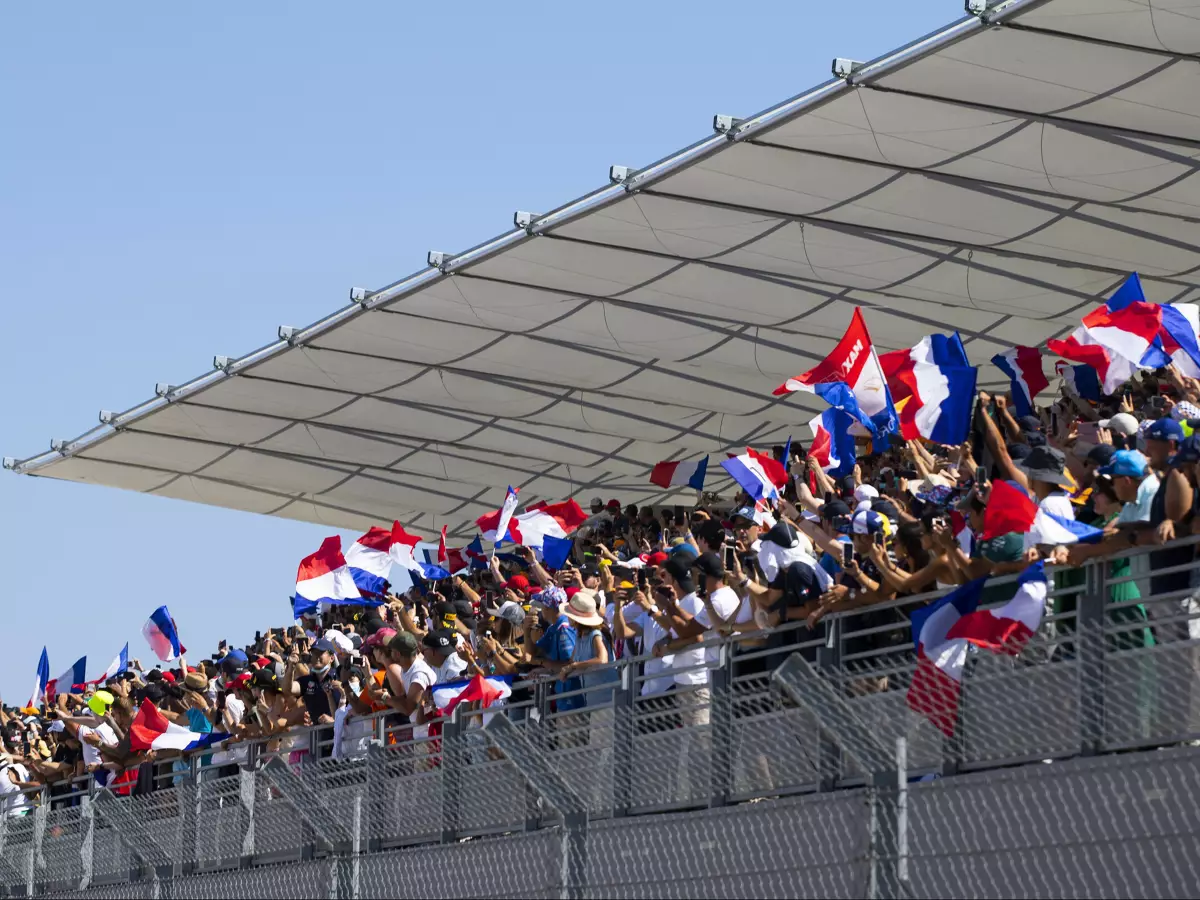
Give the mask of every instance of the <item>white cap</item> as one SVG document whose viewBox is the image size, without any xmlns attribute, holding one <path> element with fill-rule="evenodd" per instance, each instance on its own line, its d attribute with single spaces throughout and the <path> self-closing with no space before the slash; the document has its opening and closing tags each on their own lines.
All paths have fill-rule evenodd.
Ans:
<svg viewBox="0 0 1200 900">
<path fill-rule="evenodd" d="M 872 509 L 872 501 L 869 499 L 864 499 L 858 503 L 856 507 L 856 511 L 868 511 Z"/>
<path fill-rule="evenodd" d="M 873 486 L 866 484 L 862 484 L 854 489 L 854 499 L 860 503 L 864 501 L 869 501 L 880 497 L 878 490 Z"/>
<path fill-rule="evenodd" d="M 1120 413 L 1106 420 L 1102 420 L 1098 423 L 1101 427 L 1123 436 L 1129 436 L 1137 433 L 1139 426 L 1138 420 L 1132 415 L 1128 413 Z"/>
<path fill-rule="evenodd" d="M 48 733 L 63 732 L 65 729 L 65 723 L 61 720 L 56 719 L 50 723 L 46 729 Z"/>
<path fill-rule="evenodd" d="M 324 639 L 332 642 L 343 654 L 349 654 L 354 652 L 354 645 L 351 639 L 343 632 L 333 629 L 329 629 L 323 634 Z"/>
</svg>

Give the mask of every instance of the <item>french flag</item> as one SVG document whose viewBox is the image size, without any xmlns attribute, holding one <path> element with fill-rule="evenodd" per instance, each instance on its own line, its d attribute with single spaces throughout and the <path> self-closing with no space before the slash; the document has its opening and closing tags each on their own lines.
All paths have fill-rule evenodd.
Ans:
<svg viewBox="0 0 1200 900">
<path fill-rule="evenodd" d="M 1047 348 L 1052 352 L 1067 359 L 1092 366 L 1098 373 L 1105 394 L 1112 394 L 1140 368 L 1154 368 L 1167 365 L 1170 361 L 1157 339 L 1163 322 L 1161 306 L 1138 300 L 1129 300 L 1127 289 L 1132 282 L 1128 281 L 1112 299 L 1083 318 L 1082 323 L 1067 339 L 1054 339 L 1047 341 Z"/>
<path fill-rule="evenodd" d="M 854 436 L 849 432 L 856 419 L 848 413 L 831 407 L 810 421 L 809 426 L 813 433 L 813 438 L 808 450 L 808 456 L 815 460 L 822 469 L 832 477 L 838 478 L 852 473 L 856 462 L 856 452 Z"/>
<path fill-rule="evenodd" d="M 26 707 L 30 709 L 35 709 L 47 700 L 47 688 L 49 681 L 49 665 L 47 648 L 43 647 L 37 668 L 35 688 Z"/>
<path fill-rule="evenodd" d="M 1008 481 L 1000 480 L 993 482 L 984 514 L 983 540 L 988 540 L 1012 532 L 1024 533 L 1026 549 L 1039 545 L 1065 545 L 1079 542 L 1096 543 L 1103 537 L 1103 530 L 1044 511 L 1019 485 Z"/>
<path fill-rule="evenodd" d="M 826 395 L 839 384 L 846 386 L 856 401 L 855 409 L 846 411 L 857 415 L 864 426 L 877 438 L 900 430 L 897 417 L 884 372 L 868 332 L 860 309 L 856 308 L 847 331 L 829 355 L 813 369 L 787 381 L 773 392 L 777 396 L 802 391 L 814 393 L 836 406 Z"/>
<path fill-rule="evenodd" d="M 128 666 L 128 643 L 126 643 L 119 653 L 112 661 L 102 675 L 93 680 L 88 682 L 89 685 L 95 685 L 104 683 L 109 679 L 127 670 Z"/>
<path fill-rule="evenodd" d="M 750 497 L 756 500 L 778 500 L 780 490 L 786 486 L 788 478 L 786 470 L 782 464 L 769 455 L 760 453 L 748 447 L 744 454 L 731 457 L 721 462 L 721 466 Z"/>
<path fill-rule="evenodd" d="M 469 568 L 476 570 L 484 570 L 488 568 L 488 559 L 486 554 L 483 549 L 482 540 L 482 535 L 478 535 L 464 548 L 463 552 L 468 562 Z"/>
<path fill-rule="evenodd" d="M 322 604 L 351 604 L 364 605 L 364 599 L 350 571 L 345 558 L 342 553 L 340 536 L 332 536 L 325 539 L 317 552 L 302 559 L 298 569 L 294 604 L 293 609 L 297 616 L 317 609 Z"/>
<path fill-rule="evenodd" d="M 971 581 L 929 605 L 912 611 L 910 617 L 917 657 L 917 665 L 906 698 L 909 707 L 924 716 L 945 735 L 952 736 L 955 730 L 963 669 L 966 662 L 969 642 L 964 638 L 951 639 L 948 635 L 961 618 L 974 612 L 977 608 L 986 578 Z"/>
<path fill-rule="evenodd" d="M 958 445 L 965 441 L 970 429 L 978 369 L 970 365 L 960 336 L 956 333 L 950 336 L 937 334 L 924 337 L 914 348 L 883 354 L 879 359 L 899 419 L 901 435 L 905 440 L 927 439 L 944 445 Z"/>
<path fill-rule="evenodd" d="M 479 701 L 484 709 L 504 702 L 512 693 L 512 676 L 493 676 L 487 677 L 477 673 L 473 678 L 453 681 L 435 685 L 430 689 L 434 706 L 442 717 L 449 715 L 459 703 Z"/>
<path fill-rule="evenodd" d="M 498 543 L 508 537 L 508 527 L 515 513 L 518 502 L 518 495 L 519 491 L 510 485 L 507 489 L 506 495 L 498 514 L 498 518 L 491 528 L 492 535 L 490 539 L 494 543 Z M 489 530 L 481 525 L 486 535 Z"/>
<path fill-rule="evenodd" d="M 1049 590 L 1042 560 L 1027 567 L 1018 579 L 1017 591 L 1012 600 L 1000 607 L 989 609 L 977 609 L 963 616 L 948 630 L 948 640 L 965 639 L 971 644 L 999 653 L 1017 656 L 1040 626 Z"/>
<path fill-rule="evenodd" d="M 649 482 L 666 490 L 672 487 L 689 487 L 699 491 L 703 489 L 709 457 L 706 456 L 697 462 L 686 461 L 660 462 L 653 467 L 650 477 Z"/>
<path fill-rule="evenodd" d="M 507 528 L 507 539 L 533 549 L 541 549 L 544 536 L 565 538 L 588 518 L 573 498 L 556 504 L 541 502 L 532 505 L 519 515 L 511 516 Z M 504 512 L 503 508 L 475 520 L 484 538 L 496 543 L 500 542 L 498 529 Z"/>
<path fill-rule="evenodd" d="M 165 604 L 154 611 L 143 626 L 142 632 L 152 650 L 161 661 L 168 661 L 178 658 L 181 653 L 181 646 L 174 621 Z"/>
<path fill-rule="evenodd" d="M 1162 319 L 1159 331 L 1154 343 L 1155 348 L 1162 351 L 1178 367 L 1182 374 L 1192 377 L 1200 377 L 1200 348 L 1197 337 L 1200 327 L 1200 308 L 1195 304 L 1160 305 Z M 1110 310 L 1119 310 L 1135 302 L 1144 302 L 1145 298 L 1139 275 L 1135 272 L 1130 274 L 1121 287 L 1108 301 L 1106 305 Z M 1151 358 L 1142 360 L 1144 367 L 1157 367 L 1166 365 L 1166 360 Z"/>
<path fill-rule="evenodd" d="M 1102 400 L 1102 393 L 1098 373 L 1089 365 L 1072 365 L 1060 359 L 1055 365 L 1056 374 L 1061 378 L 1069 391 L 1082 399 L 1098 403 Z"/>
<path fill-rule="evenodd" d="M 148 698 L 142 704 L 129 729 L 130 748 L 135 751 L 158 750 L 171 750 L 186 751 L 204 748 L 229 739 L 229 734 L 219 732 L 207 733 L 195 732 L 167 720 Z"/>
<path fill-rule="evenodd" d="M 926 607 L 913 611 L 910 618 L 919 661 L 907 695 L 907 704 L 949 737 L 954 734 L 963 670 L 970 645 L 1009 655 L 1018 655 L 1040 626 L 1048 590 L 1044 564 L 1039 561 L 1026 569 L 1018 579 L 1016 593 L 1011 601 L 995 609 L 978 609 L 982 589 L 988 579 L 976 579 Z"/>
<path fill-rule="evenodd" d="M 46 703 L 53 703 L 56 697 L 61 694 L 81 693 L 85 687 L 86 671 L 86 655 L 76 661 L 73 666 L 56 678 L 48 680 L 45 690 Z"/>
<path fill-rule="evenodd" d="M 390 553 L 392 542 L 392 531 L 379 527 L 372 527 L 369 532 L 356 540 L 345 553 L 345 562 L 352 578 L 361 593 L 383 595 L 389 582 L 393 562 Z"/>
<path fill-rule="evenodd" d="M 1041 351 L 1035 347 L 1017 346 L 994 356 L 991 361 L 1010 379 L 1012 396 L 1015 404 L 1018 416 L 1028 416 L 1033 414 L 1033 398 L 1048 387 L 1049 383 L 1043 371 Z"/>
</svg>

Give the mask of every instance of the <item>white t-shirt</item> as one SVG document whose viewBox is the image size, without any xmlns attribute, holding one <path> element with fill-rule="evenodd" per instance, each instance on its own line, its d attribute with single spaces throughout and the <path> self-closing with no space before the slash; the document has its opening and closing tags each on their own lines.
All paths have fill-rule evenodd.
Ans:
<svg viewBox="0 0 1200 900">
<path fill-rule="evenodd" d="M 102 723 L 94 728 L 81 725 L 78 730 L 81 746 L 83 759 L 85 766 L 99 765 L 103 763 L 99 748 L 83 739 L 93 733 L 98 735 L 103 745 L 111 747 L 116 745 L 118 741 L 115 733 L 107 723 Z"/>
<path fill-rule="evenodd" d="M 418 655 L 407 671 L 402 671 L 402 683 L 404 694 L 408 694 L 412 685 L 419 682 L 426 691 L 437 682 L 436 674 L 423 657 Z"/>
<path fill-rule="evenodd" d="M 235 694 L 231 693 L 226 697 L 225 704 L 225 708 L 228 712 L 231 723 L 231 727 L 235 728 L 242 723 L 245 712 L 245 703 Z"/>
<path fill-rule="evenodd" d="M 435 673 L 436 679 L 435 684 L 440 684 L 456 680 L 461 677 L 462 673 L 466 670 L 467 664 L 456 652 L 448 655 L 442 664 L 437 668 Z"/>
<path fill-rule="evenodd" d="M 706 660 L 706 653 L 702 647 L 693 646 L 674 654 L 674 668 L 697 666 L 703 666 Z M 677 604 L 680 610 L 703 623 L 707 616 L 703 603 L 695 593 L 690 593 L 679 600 Z M 683 685 L 703 685 L 709 681 L 707 668 L 699 668 L 690 671 L 676 672 L 673 677 L 676 684 Z M 672 638 L 679 637 L 672 630 Z M 710 622 L 706 627 L 712 627 Z"/>
<path fill-rule="evenodd" d="M 24 766 L 14 763 L 0 769 L 0 815 L 19 816 L 34 807 L 29 795 L 21 793 L 22 789 L 12 782 L 10 773 L 15 774 L 19 781 L 29 781 L 30 777 Z"/>
<path fill-rule="evenodd" d="M 663 677 L 655 677 L 669 668 L 674 660 L 672 654 L 661 658 L 651 658 L 646 660 L 643 665 L 644 680 L 640 692 L 640 696 L 649 696 L 664 693 L 673 687 L 674 681 L 669 672 Z M 654 618 L 647 611 L 639 609 L 639 616 L 635 619 L 627 620 L 629 624 L 639 627 L 642 632 L 642 642 L 640 655 L 649 654 L 652 650 L 654 645 L 665 636 L 665 632 Z"/>
<path fill-rule="evenodd" d="M 722 624 L 726 624 L 742 604 L 734 589 L 723 585 L 710 595 L 710 602 L 713 608 L 721 618 Z M 711 630 L 716 626 L 709 613 L 708 606 L 702 604 L 700 612 L 695 618 L 705 626 L 706 632 L 703 636 L 705 640 L 715 640 L 718 636 Z M 709 664 L 713 665 L 719 662 L 719 650 L 715 647 L 706 649 L 706 659 Z"/>
<path fill-rule="evenodd" d="M 1068 520 L 1075 520 L 1074 507 L 1068 494 L 1064 492 L 1056 492 L 1043 499 L 1039 504 L 1041 510 Z"/>
</svg>

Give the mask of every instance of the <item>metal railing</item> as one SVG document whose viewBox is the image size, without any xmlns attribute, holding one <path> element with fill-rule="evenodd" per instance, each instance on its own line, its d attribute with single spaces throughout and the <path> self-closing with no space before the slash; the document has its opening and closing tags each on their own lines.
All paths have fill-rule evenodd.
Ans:
<svg viewBox="0 0 1200 900">
<path fill-rule="evenodd" d="M 1047 760 L 1177 744 L 1200 738 L 1200 641 L 1190 638 L 1191 588 L 1150 593 L 1171 575 L 1187 581 L 1196 563 L 1154 570 L 1140 562 L 1158 549 L 1130 553 L 1131 574 L 1111 575 L 1111 559 L 1057 572 L 1044 627 L 1019 659 L 979 653 L 967 664 L 955 733 L 948 738 L 905 705 L 915 658 L 905 612 L 941 594 L 929 594 L 831 616 L 813 632 L 801 623 L 705 644 L 704 662 L 669 672 L 673 680 L 697 672 L 704 681 L 653 693 L 664 673 L 644 673 L 645 656 L 608 665 L 619 680 L 568 691 L 549 681 L 520 682 L 504 709 L 485 714 L 460 709 L 433 737 L 387 713 L 349 718 L 336 759 L 330 725 L 295 729 L 284 738 L 252 741 L 149 764 L 153 771 L 126 797 L 98 787 L 91 778 L 41 791 L 30 815 L 0 817 L 0 885 L 21 896 L 302 860 L 332 860 L 338 896 L 356 896 L 353 878 L 363 854 L 548 830 L 562 837 L 563 859 L 574 859 L 582 823 L 698 808 L 715 810 L 747 800 L 855 790 L 892 798 L 899 784 L 879 782 L 878 756 L 903 745 L 905 777 L 944 776 Z M 810 689 L 798 692 L 780 688 L 783 663 L 804 668 Z M 507 745 L 483 724 L 485 718 L 503 721 Z M 1130 583 L 1140 588 L 1138 599 L 1120 599 Z M 582 709 L 560 708 L 575 697 L 588 701 Z M 574 867 L 564 884 L 588 880 Z M 549 790 L 547 771 L 566 786 Z M 874 847 L 875 854 L 898 854 L 896 847 Z M 1002 589 L 1013 577 L 988 583 Z"/>
</svg>

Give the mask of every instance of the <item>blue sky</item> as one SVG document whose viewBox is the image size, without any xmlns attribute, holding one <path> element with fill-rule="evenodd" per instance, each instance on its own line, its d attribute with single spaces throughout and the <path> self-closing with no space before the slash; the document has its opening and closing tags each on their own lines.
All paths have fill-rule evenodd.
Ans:
<svg viewBox="0 0 1200 900">
<path fill-rule="evenodd" d="M 609 164 L 643 165 L 708 134 L 713 113 L 748 115 L 827 79 L 832 56 L 869 59 L 959 17 L 957 0 L 894 2 L 663 2 L 634 7 L 575 0 L 569 3 L 166 4 L 143 2 L 77 5 L 9 4 L 0 15 L 0 299 L 0 453 L 24 458 L 93 426 L 99 409 L 123 410 L 151 396 L 157 381 L 177 383 L 208 370 L 213 354 L 241 355 L 272 340 L 279 324 L 305 325 L 344 304 L 350 286 L 380 287 L 423 266 L 427 249 L 462 250 L 507 229 L 514 209 L 548 210 L 605 182 Z M 26 700 L 42 643 L 49 645 L 52 675 L 86 652 L 93 677 L 125 642 L 147 663 L 140 626 L 153 608 L 166 602 L 198 659 L 221 639 L 248 642 L 256 629 L 285 622 L 297 563 L 329 533 L 327 528 L 114 490 L 1 473 L 0 534 L 6 580 L 0 697 Z"/>
</svg>

